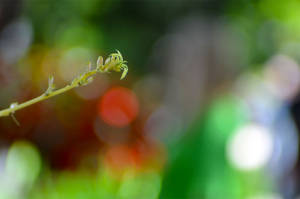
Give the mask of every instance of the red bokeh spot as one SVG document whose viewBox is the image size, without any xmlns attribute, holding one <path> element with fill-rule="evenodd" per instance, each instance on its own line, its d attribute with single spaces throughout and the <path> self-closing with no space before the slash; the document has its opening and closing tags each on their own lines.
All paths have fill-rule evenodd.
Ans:
<svg viewBox="0 0 300 199">
<path fill-rule="evenodd" d="M 138 105 L 138 101 L 136 95 L 130 90 L 126 88 L 122 87 L 114 87 L 106 92 L 100 101 L 99 106 L 99 113 L 101 117 L 106 123 L 110 125 L 119 127 L 123 127 L 127 125 L 135 119 L 138 113 L 139 106 Z"/>
</svg>

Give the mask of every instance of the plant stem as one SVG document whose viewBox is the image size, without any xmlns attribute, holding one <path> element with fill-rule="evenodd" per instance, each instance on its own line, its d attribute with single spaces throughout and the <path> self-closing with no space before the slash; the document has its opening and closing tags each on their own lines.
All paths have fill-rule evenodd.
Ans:
<svg viewBox="0 0 300 199">
<path fill-rule="evenodd" d="M 0 111 L 0 117 L 8 116 L 18 110 L 26 107 L 31 105 L 42 101 L 55 96 L 62 93 L 72 89 L 78 86 L 79 85 L 68 85 L 60 89 L 54 91 L 48 94 L 45 93 L 37 97 L 25 102 L 20 104 L 16 104 L 12 107 L 10 107 L 6 109 Z"/>
<path fill-rule="evenodd" d="M 117 53 L 113 53 L 106 59 L 103 65 L 103 59 L 100 55 L 98 58 L 96 68 L 92 70 L 92 65 L 90 61 L 88 68 L 88 71 L 75 78 L 70 84 L 60 89 L 55 90 L 54 91 L 55 87 L 53 83 L 54 79 L 53 76 L 49 77 L 48 88 L 42 95 L 20 104 L 16 103 L 12 103 L 9 108 L 0 111 L 0 117 L 8 116 L 12 116 L 18 125 L 18 123 L 16 119 L 13 114 L 18 110 L 47 99 L 49 98 L 65 92 L 79 86 L 83 86 L 88 84 L 92 82 L 93 76 L 97 73 L 106 73 L 112 71 L 118 72 L 122 72 L 121 79 L 122 79 L 127 75 L 128 69 L 126 62 L 118 50 Z"/>
</svg>

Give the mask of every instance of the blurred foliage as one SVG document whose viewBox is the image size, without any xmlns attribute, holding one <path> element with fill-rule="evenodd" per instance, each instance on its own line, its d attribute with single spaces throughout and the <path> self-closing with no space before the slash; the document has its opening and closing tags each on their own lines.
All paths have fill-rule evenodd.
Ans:
<svg viewBox="0 0 300 199">
<path fill-rule="evenodd" d="M 153 199 L 218 199 L 247 199 L 257 194 L 278 192 L 295 196 L 300 193 L 295 187 L 300 186 L 291 170 L 280 176 L 265 168 L 252 171 L 239 171 L 227 160 L 227 143 L 235 135 L 238 128 L 249 122 L 265 123 L 256 118 L 264 117 L 269 122 L 282 106 L 287 109 L 294 99 L 281 99 L 272 92 L 274 88 L 268 81 L 278 81 L 279 94 L 289 90 L 292 86 L 283 86 L 279 72 L 273 70 L 268 78 L 264 69 L 273 56 L 284 55 L 291 65 L 298 67 L 300 60 L 300 0 L 277 1 L 267 0 L 228 0 L 224 1 L 210 0 L 168 0 L 164 1 L 154 0 L 27 0 L 6 2 L 1 4 L 0 17 L 0 84 L 0 105 L 4 107 L 11 102 L 31 99 L 46 89 L 48 75 L 55 75 L 57 86 L 64 85 L 84 70 L 89 61 L 96 62 L 96 56 L 104 56 L 118 48 L 122 52 L 124 59 L 128 60 L 129 72 L 126 81 L 120 83 L 118 74 L 104 75 L 95 79 L 94 86 L 75 90 L 54 100 L 35 105 L 16 114 L 22 128 L 17 128 L 9 118 L 0 120 L 0 143 L 4 150 L 0 152 L 0 198 L 37 198 L 54 199 L 58 198 Z M 279 63 L 281 70 L 285 72 L 284 83 L 290 80 L 297 83 L 297 72 L 288 71 L 286 62 Z M 116 94 L 106 95 L 117 88 L 126 91 L 131 96 Z M 204 78 L 193 89 L 187 86 L 186 81 L 196 85 L 195 76 Z M 292 184 L 287 191 L 282 191 L 283 184 Z M 102 105 L 103 99 L 110 103 L 106 110 Z M 252 76 L 257 77 L 248 85 L 244 81 L 251 81 Z M 190 110 L 187 105 L 191 105 L 192 114 L 184 114 Z M 230 58 L 228 66 L 220 66 Z M 232 76 L 223 80 L 227 72 Z M 237 52 L 231 57 L 226 52 Z M 105 116 L 114 121 L 109 123 Z M 5 181 L 12 176 L 13 181 Z M 15 26 L 7 28 L 12 22 Z M 118 122 L 126 125 L 117 126 Z"/>
</svg>

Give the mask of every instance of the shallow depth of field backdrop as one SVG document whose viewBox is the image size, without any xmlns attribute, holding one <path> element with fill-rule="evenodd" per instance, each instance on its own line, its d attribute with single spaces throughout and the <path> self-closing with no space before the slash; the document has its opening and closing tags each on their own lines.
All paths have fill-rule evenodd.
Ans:
<svg viewBox="0 0 300 199">
<path fill-rule="evenodd" d="M 300 0 L 275 1 L 269 0 L 164 0 L 13 0 L 0 0 L 0 108 L 4 109 L 14 102 L 23 102 L 39 95 L 47 89 L 48 77 L 53 74 L 56 87 L 63 87 L 85 70 L 89 60 L 95 65 L 98 55 L 107 56 L 118 48 L 128 62 L 129 70 L 128 76 L 120 82 L 120 73 L 99 74 L 91 84 L 73 90 L 16 112 L 15 116 L 20 123 L 18 127 L 11 117 L 0 118 L 0 199 L 208 199 L 300 199 L 299 151 L 300 105 Z"/>
</svg>

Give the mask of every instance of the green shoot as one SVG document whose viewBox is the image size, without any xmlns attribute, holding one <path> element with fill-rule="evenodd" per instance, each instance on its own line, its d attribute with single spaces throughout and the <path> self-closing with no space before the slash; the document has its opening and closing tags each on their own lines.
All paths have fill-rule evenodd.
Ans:
<svg viewBox="0 0 300 199">
<path fill-rule="evenodd" d="M 93 64 L 89 63 L 88 70 L 74 79 L 70 84 L 64 87 L 59 89 L 55 89 L 54 81 L 54 77 L 50 75 L 48 82 L 48 87 L 46 91 L 41 95 L 28 101 L 19 104 L 16 102 L 10 104 L 9 108 L 0 111 L 0 117 L 11 116 L 18 126 L 18 122 L 14 116 L 14 113 L 18 110 L 22 109 L 26 107 L 42 101 L 60 94 L 77 87 L 86 85 L 92 82 L 93 76 L 97 73 L 108 73 L 112 71 L 118 72 L 122 72 L 121 79 L 122 79 L 126 76 L 128 72 L 128 68 L 126 64 L 127 62 L 123 60 L 121 53 L 118 50 L 117 53 L 110 54 L 103 64 L 103 57 L 99 56 L 97 61 L 97 65 L 95 69 L 92 69 L 92 65 Z"/>
</svg>

